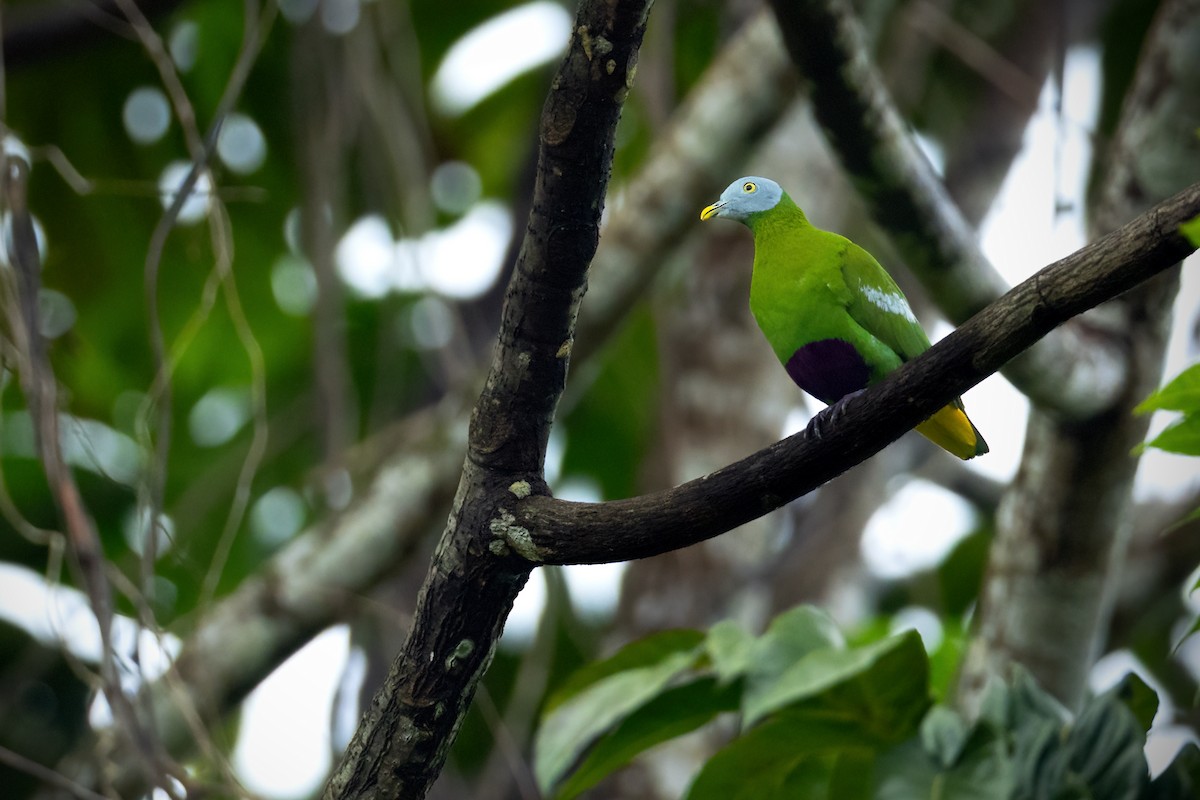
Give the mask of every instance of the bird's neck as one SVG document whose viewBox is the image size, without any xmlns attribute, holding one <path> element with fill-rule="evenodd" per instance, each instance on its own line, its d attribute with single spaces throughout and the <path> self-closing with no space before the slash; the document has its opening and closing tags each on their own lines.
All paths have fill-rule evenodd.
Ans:
<svg viewBox="0 0 1200 800">
<path fill-rule="evenodd" d="M 793 233 L 811 226 L 803 212 L 785 192 L 775 207 L 766 211 L 752 214 L 746 218 L 745 223 L 753 232 L 757 243 L 778 233 L 785 232 Z"/>
</svg>

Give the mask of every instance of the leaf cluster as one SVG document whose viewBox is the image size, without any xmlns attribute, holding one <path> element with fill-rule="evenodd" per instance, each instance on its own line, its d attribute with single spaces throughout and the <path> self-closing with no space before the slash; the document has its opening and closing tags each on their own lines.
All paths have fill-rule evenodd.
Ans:
<svg viewBox="0 0 1200 800">
<path fill-rule="evenodd" d="M 735 734 L 701 767 L 686 795 L 686 800 L 817 798 L 892 800 L 927 797 L 948 800 L 1159 800 L 1194 797 L 1200 786 L 1200 749 L 1189 743 L 1166 770 L 1151 781 L 1143 748 L 1159 701 L 1154 691 L 1132 673 L 1111 690 L 1092 699 L 1075 718 L 1020 669 L 1009 683 L 993 683 L 974 725 L 946 706 L 931 704 L 930 663 L 918 633 L 911 631 L 850 648 L 827 614 L 805 605 L 779 615 L 758 638 L 731 621 L 719 623 L 706 632 L 685 630 L 663 632 L 630 644 L 611 657 L 582 667 L 547 700 L 535 745 L 536 776 L 543 792 L 557 800 L 576 797 L 650 748 L 708 725 L 715 740 L 733 728 Z"/>
</svg>

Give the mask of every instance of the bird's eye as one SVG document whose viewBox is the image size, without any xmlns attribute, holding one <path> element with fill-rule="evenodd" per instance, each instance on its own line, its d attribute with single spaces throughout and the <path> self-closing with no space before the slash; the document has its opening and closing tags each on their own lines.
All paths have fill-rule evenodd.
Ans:
<svg viewBox="0 0 1200 800">
<path fill-rule="evenodd" d="M 743 192 L 748 194 L 753 193 L 757 190 L 756 184 L 752 182 L 747 182 L 742 185 Z"/>
</svg>

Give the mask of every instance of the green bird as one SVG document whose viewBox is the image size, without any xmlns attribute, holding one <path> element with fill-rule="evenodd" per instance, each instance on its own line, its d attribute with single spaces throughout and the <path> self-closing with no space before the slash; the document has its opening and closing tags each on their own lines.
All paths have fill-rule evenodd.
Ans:
<svg viewBox="0 0 1200 800">
<path fill-rule="evenodd" d="M 731 183 L 717 201 L 700 212 L 702 221 L 717 217 L 743 222 L 753 233 L 755 250 L 749 306 L 757 322 L 789 376 L 802 389 L 828 405 L 877 382 L 931 346 L 900 288 L 872 255 L 843 236 L 817 228 L 774 180 L 749 175 Z M 915 429 L 953 455 L 966 460 L 988 452 L 987 444 L 965 413 L 961 399 L 955 399 Z"/>
</svg>

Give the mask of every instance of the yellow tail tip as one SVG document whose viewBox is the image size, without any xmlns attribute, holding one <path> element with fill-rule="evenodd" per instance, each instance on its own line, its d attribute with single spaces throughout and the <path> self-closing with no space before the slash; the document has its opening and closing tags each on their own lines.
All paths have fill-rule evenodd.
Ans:
<svg viewBox="0 0 1200 800">
<path fill-rule="evenodd" d="M 956 405 L 948 405 L 937 412 L 929 419 L 917 426 L 916 430 L 934 443 L 963 460 L 967 460 L 989 452 L 988 445 L 962 409 Z"/>
</svg>

